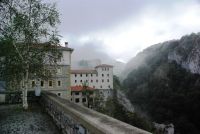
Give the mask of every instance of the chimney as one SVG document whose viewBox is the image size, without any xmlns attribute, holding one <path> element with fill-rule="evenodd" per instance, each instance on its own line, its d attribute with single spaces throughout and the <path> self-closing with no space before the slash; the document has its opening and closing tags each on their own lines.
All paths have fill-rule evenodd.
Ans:
<svg viewBox="0 0 200 134">
<path fill-rule="evenodd" d="M 68 48 L 68 42 L 65 42 L 65 47 Z"/>
</svg>

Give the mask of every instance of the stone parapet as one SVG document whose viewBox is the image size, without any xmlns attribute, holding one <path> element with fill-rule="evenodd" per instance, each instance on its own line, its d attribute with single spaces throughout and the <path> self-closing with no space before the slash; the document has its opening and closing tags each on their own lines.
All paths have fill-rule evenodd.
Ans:
<svg viewBox="0 0 200 134">
<path fill-rule="evenodd" d="M 42 94 L 41 101 L 40 101 L 42 105 L 49 114 L 53 119 L 57 125 L 62 131 L 65 134 L 117 134 L 151 134 L 148 132 L 140 129 L 125 123 L 113 118 L 95 111 L 71 102 L 68 100 L 63 99 L 59 97 L 54 94 L 47 92 L 43 92 Z"/>
</svg>

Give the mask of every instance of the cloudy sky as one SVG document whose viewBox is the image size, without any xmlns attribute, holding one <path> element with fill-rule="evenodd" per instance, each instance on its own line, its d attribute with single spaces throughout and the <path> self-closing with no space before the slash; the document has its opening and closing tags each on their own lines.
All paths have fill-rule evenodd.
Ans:
<svg viewBox="0 0 200 134">
<path fill-rule="evenodd" d="M 89 59 L 96 58 L 103 58 L 110 57 L 117 60 L 126 62 L 136 55 L 141 50 L 151 45 L 168 40 L 180 38 L 182 35 L 189 34 L 193 32 L 200 32 L 200 0 L 55 0 L 61 15 L 61 24 L 59 28 L 60 33 L 63 37 L 61 42 L 69 41 L 69 46 L 76 49 L 73 54 L 73 58 Z"/>
</svg>

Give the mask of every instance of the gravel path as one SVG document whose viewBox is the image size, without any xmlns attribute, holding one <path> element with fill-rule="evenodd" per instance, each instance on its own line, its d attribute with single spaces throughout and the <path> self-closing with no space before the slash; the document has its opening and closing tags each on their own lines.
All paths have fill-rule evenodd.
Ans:
<svg viewBox="0 0 200 134">
<path fill-rule="evenodd" d="M 53 122 L 53 121 L 41 108 L 37 103 L 36 103 L 29 105 L 29 109 L 30 110 L 26 111 L 23 110 L 21 105 L 20 104 L 16 105 L 0 105 L 0 134 L 61 134 L 61 133 L 58 129 Z"/>
</svg>

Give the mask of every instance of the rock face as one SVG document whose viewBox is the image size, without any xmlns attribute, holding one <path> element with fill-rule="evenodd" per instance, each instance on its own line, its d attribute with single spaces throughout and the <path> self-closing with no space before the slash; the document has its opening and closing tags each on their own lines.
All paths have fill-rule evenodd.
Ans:
<svg viewBox="0 0 200 134">
<path fill-rule="evenodd" d="M 130 101 L 126 96 L 124 93 L 119 90 L 117 92 L 117 96 L 120 104 L 121 104 L 125 107 L 127 111 L 132 112 L 134 112 L 134 108 Z"/>
<path fill-rule="evenodd" d="M 190 34 L 192 35 L 182 37 L 179 42 L 177 46 L 175 47 L 174 51 L 170 52 L 167 59 L 175 61 L 184 68 L 190 71 L 190 72 L 200 74 L 200 34 Z"/>
<path fill-rule="evenodd" d="M 148 66 L 147 62 L 146 61 L 151 58 L 166 57 L 167 55 L 168 61 L 174 61 L 181 66 L 186 69 L 193 73 L 196 73 L 200 74 L 200 33 L 195 34 L 193 33 L 194 34 L 184 36 L 179 40 L 174 40 L 168 41 L 151 46 L 139 53 L 126 64 L 125 68 L 120 77 L 122 80 L 126 78 L 131 71 L 136 69 L 140 67 L 145 65 Z"/>
</svg>

